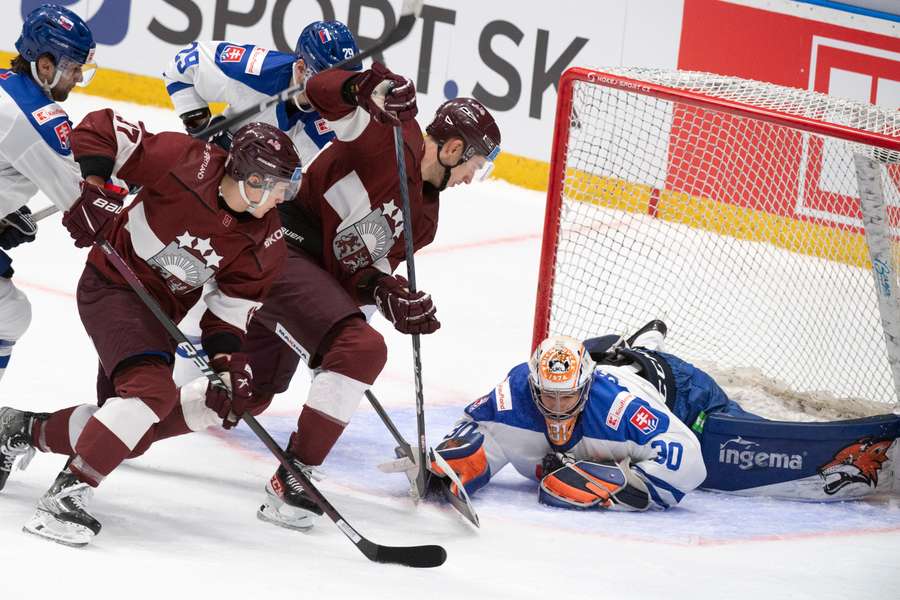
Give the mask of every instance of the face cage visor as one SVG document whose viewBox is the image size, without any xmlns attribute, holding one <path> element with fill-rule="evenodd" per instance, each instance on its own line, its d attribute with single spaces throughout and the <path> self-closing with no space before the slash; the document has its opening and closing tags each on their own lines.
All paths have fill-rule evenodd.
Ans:
<svg viewBox="0 0 900 600">
<path fill-rule="evenodd" d="M 501 151 L 500 146 L 495 146 L 493 150 L 486 156 L 477 154 L 474 146 L 470 146 L 465 149 L 462 162 L 469 160 L 480 160 L 481 163 L 474 172 L 472 182 L 480 182 L 486 180 L 490 175 L 494 168 L 494 161 Z"/>
<path fill-rule="evenodd" d="M 299 165 L 295 169 L 290 179 L 267 174 L 262 176 L 262 181 L 259 185 L 250 183 L 246 180 L 239 181 L 239 190 L 242 198 L 248 206 L 247 211 L 252 214 L 261 206 L 265 205 L 269 199 L 270 195 L 274 193 L 281 198 L 276 199 L 276 204 L 293 198 L 299 190 L 302 176 L 302 169 Z M 261 198 L 258 202 L 252 202 L 248 197 L 246 193 L 245 185 L 255 189 L 262 189 L 263 191 Z"/>
<path fill-rule="evenodd" d="M 559 421 L 575 417 L 583 410 L 590 392 L 593 377 L 589 378 L 579 389 L 562 391 L 558 390 L 542 390 L 530 375 L 528 380 L 533 399 L 540 412 L 548 419 Z"/>
</svg>

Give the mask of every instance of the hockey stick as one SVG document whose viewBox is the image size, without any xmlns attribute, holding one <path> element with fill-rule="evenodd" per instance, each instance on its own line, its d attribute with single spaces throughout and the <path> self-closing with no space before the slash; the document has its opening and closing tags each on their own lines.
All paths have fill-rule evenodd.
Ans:
<svg viewBox="0 0 900 600">
<path fill-rule="evenodd" d="M 403 218 L 403 232 L 405 240 L 405 250 L 407 269 L 408 288 L 411 294 L 416 294 L 416 283 L 412 226 L 412 218 L 407 179 L 402 132 L 401 126 L 394 126 L 394 137 L 396 156 L 398 168 Z M 416 463 L 418 467 L 418 471 L 415 483 L 415 490 L 419 499 L 424 498 L 428 492 L 426 468 L 426 448 L 421 358 L 419 334 L 413 333 L 412 340 L 416 402 L 417 436 L 418 447 Z"/>
<path fill-rule="evenodd" d="M 395 440 L 398 445 L 399 450 L 407 457 L 411 460 L 413 459 L 413 452 L 412 448 L 399 431 L 381 404 L 370 390 L 366 390 L 365 395 L 376 412 Z"/>
<path fill-rule="evenodd" d="M 367 558 L 375 562 L 399 564 L 412 567 L 427 568 L 439 566 L 446 561 L 446 552 L 443 547 L 436 545 L 406 546 L 386 546 L 374 543 L 361 535 L 353 528 L 319 491 L 302 471 L 296 469 L 280 447 L 250 413 L 245 413 L 242 417 L 246 423 L 292 476 L 302 484 L 304 490 L 310 497 Z M 225 387 L 223 380 L 210 366 L 208 362 L 161 308 L 136 275 L 113 247 L 101 237 L 96 243 L 103 251 L 110 262 L 162 325 L 177 344 L 193 361 L 213 385 Z"/>
<path fill-rule="evenodd" d="M 340 69 L 358 64 L 367 58 L 385 50 L 406 38 L 410 32 L 422 8 L 424 0 L 404 0 L 397 25 L 370 48 L 334 65 L 329 69 Z M 219 121 L 196 133 L 195 137 L 202 139 L 207 139 L 226 129 L 254 115 L 262 112 L 276 104 L 287 101 L 305 88 L 305 82 L 290 87 L 277 94 L 273 95 L 257 104 L 235 113 Z"/>
<path fill-rule="evenodd" d="M 57 206 L 51 205 L 32 213 L 31 217 L 33 221 L 37 222 L 55 213 L 59 210 Z"/>
</svg>

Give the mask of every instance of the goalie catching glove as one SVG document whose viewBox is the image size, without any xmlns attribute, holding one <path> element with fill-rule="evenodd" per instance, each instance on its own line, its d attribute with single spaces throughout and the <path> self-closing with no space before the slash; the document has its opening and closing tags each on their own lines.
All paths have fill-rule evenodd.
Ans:
<svg viewBox="0 0 900 600">
<path fill-rule="evenodd" d="M 229 429 L 235 426 L 246 411 L 252 408 L 252 400 L 253 376 L 249 361 L 249 356 L 242 353 L 234 353 L 230 355 L 218 355 L 211 361 L 210 365 L 213 370 L 219 373 L 225 384 L 226 389 L 209 383 L 206 394 L 206 406 L 216 412 L 219 417 L 223 419 L 223 428 Z"/>
<path fill-rule="evenodd" d="M 650 499 L 646 484 L 627 466 L 622 466 L 612 461 L 595 462 L 584 460 L 576 460 L 569 455 L 558 453 L 551 453 L 544 457 L 541 465 L 543 476 L 540 483 L 539 502 L 552 506 L 571 509 L 584 509 L 599 508 L 620 511 L 644 511 L 650 506 Z"/>
</svg>

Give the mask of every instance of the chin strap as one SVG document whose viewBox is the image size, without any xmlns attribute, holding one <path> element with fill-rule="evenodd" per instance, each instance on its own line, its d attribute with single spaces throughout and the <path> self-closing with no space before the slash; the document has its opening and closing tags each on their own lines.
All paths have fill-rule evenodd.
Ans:
<svg viewBox="0 0 900 600">
<path fill-rule="evenodd" d="M 247 210 L 245 211 L 252 215 L 256 209 L 265 204 L 271 192 L 271 189 L 266 189 L 263 193 L 262 197 L 258 203 L 255 203 L 250 200 L 246 194 L 245 189 L 245 181 L 242 180 L 238 182 L 239 192 L 242 198 L 247 205 Z"/>
<path fill-rule="evenodd" d="M 438 163 L 444 168 L 444 174 L 440 184 L 437 189 L 440 192 L 445 190 L 450 178 L 452 169 L 463 163 L 462 158 L 454 165 L 445 164 L 441 159 L 440 155 L 443 147 L 443 143 L 439 143 L 437 149 L 437 155 L 436 155 Z"/>
<path fill-rule="evenodd" d="M 48 84 L 43 81 L 38 74 L 36 62 L 29 62 L 32 74 L 34 79 L 43 90 L 48 97 L 52 98 L 52 88 L 58 84 L 62 74 L 58 67 L 54 67 L 55 71 L 52 81 Z"/>
<path fill-rule="evenodd" d="M 292 97 L 292 101 L 296 108 L 303 112 L 313 112 L 314 108 L 309 104 L 301 104 L 298 100 L 299 95 L 305 92 L 306 84 L 311 75 L 308 68 L 304 73 L 303 80 L 298 82 L 292 75 L 292 84 L 295 86 L 302 86 L 300 90 Z"/>
</svg>

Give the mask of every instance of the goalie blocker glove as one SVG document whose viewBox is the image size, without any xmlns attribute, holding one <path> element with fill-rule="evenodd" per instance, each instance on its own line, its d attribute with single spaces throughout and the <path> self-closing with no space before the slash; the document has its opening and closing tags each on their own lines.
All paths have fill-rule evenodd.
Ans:
<svg viewBox="0 0 900 600">
<path fill-rule="evenodd" d="M 107 182 L 103 187 L 83 181 L 81 185 L 81 194 L 71 208 L 64 214 L 62 222 L 74 240 L 76 247 L 89 247 L 99 238 L 104 235 L 115 217 L 123 211 L 123 201 L 129 191 Z"/>
<path fill-rule="evenodd" d="M 583 509 L 599 508 L 620 511 L 643 511 L 649 509 L 650 499 L 647 487 L 630 468 L 622 466 L 611 461 L 594 462 L 585 460 L 574 460 L 570 456 L 553 453 L 546 456 L 542 462 L 542 473 L 548 473 L 541 478 L 539 500 L 542 504 L 569 509 Z"/>
<path fill-rule="evenodd" d="M 376 305 L 381 314 L 390 321 L 399 332 L 406 334 L 430 334 L 440 328 L 440 323 L 435 316 L 436 310 L 430 295 L 420 290 L 414 293 L 409 290 L 407 280 L 401 276 L 385 275 L 376 281 L 373 294 Z"/>
<path fill-rule="evenodd" d="M 490 479 L 490 467 L 483 445 L 485 436 L 477 430 L 463 427 L 456 436 L 443 441 L 434 449 L 435 453 L 439 454 L 453 470 L 469 495 L 487 484 Z M 443 471 L 434 460 L 430 466 L 431 471 L 439 476 L 444 475 Z M 459 496 L 459 492 L 453 483 L 450 491 L 455 495 Z"/>
<path fill-rule="evenodd" d="M 26 205 L 7 215 L 0 220 L 0 247 L 4 250 L 8 250 L 21 244 L 31 242 L 35 240 L 37 229 L 37 225 L 31 215 L 31 212 Z"/>
</svg>

